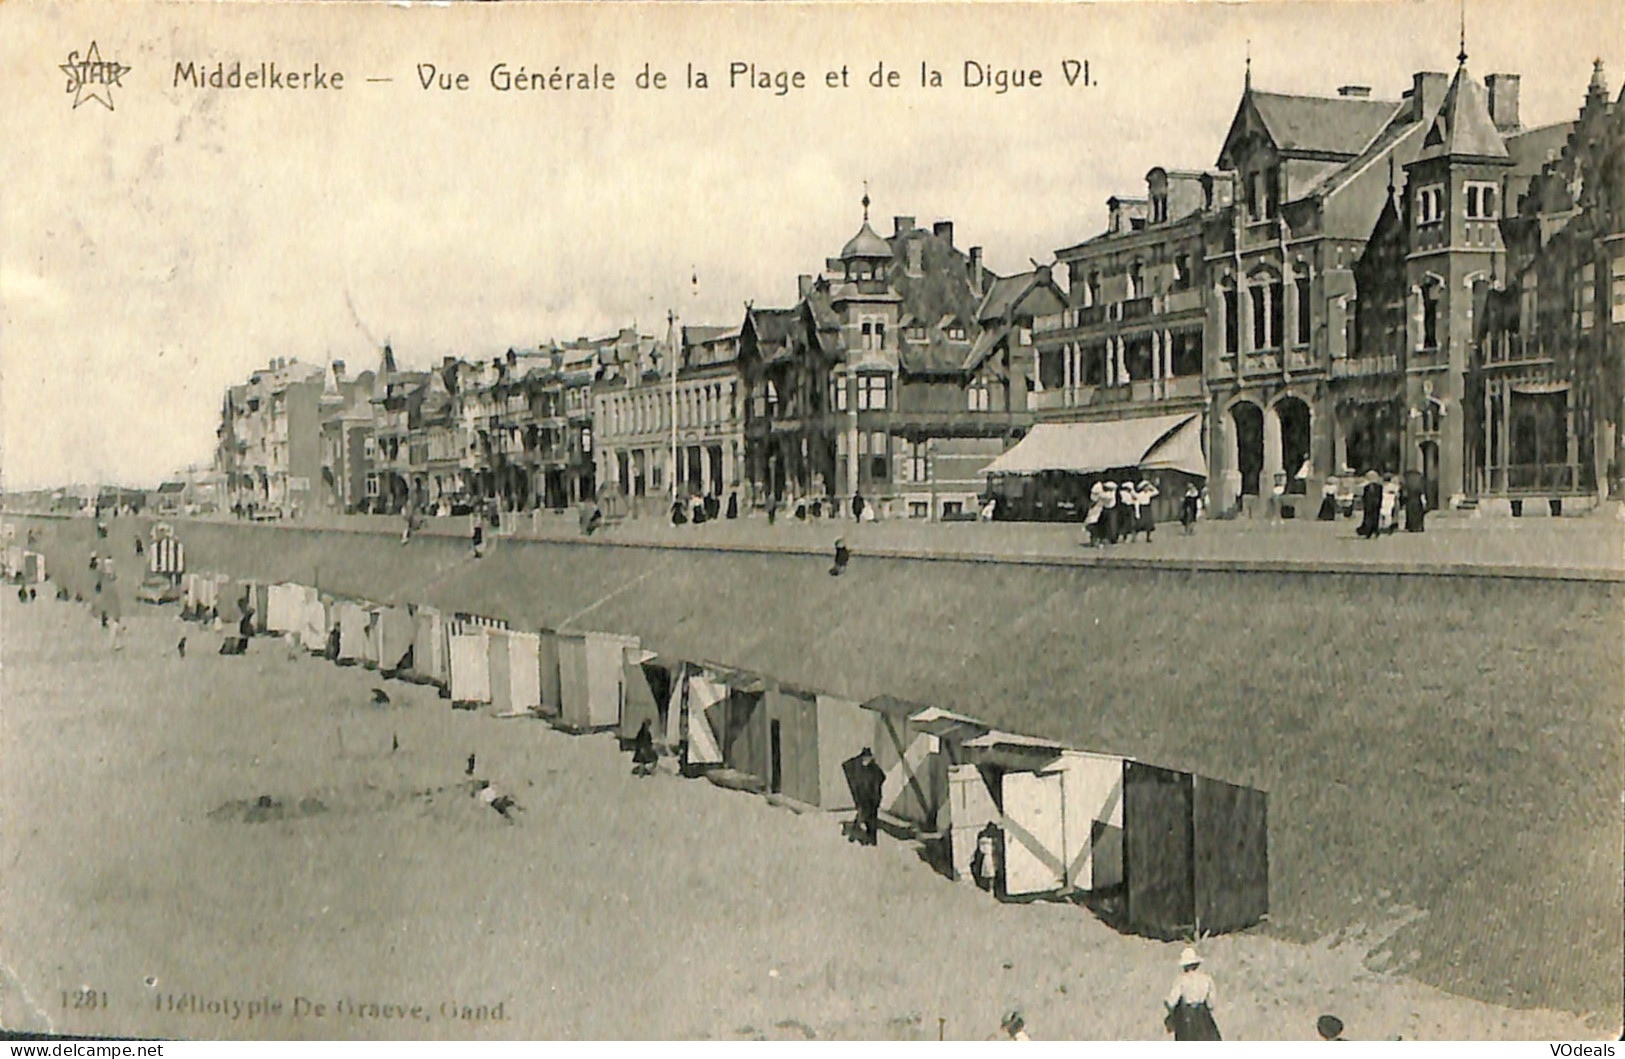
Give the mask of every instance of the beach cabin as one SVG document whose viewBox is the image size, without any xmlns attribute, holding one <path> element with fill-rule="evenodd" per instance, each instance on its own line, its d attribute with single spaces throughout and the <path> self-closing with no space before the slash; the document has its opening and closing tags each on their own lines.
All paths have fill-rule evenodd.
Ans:
<svg viewBox="0 0 1625 1059">
<path fill-rule="evenodd" d="M 376 607 L 374 622 L 374 637 L 376 644 L 377 668 L 386 676 L 393 675 L 409 663 L 414 644 L 414 623 L 406 607 L 393 605 Z"/>
<path fill-rule="evenodd" d="M 408 674 L 414 680 L 444 686 L 447 681 L 446 636 L 444 623 L 440 611 L 431 607 L 415 607 L 411 615 L 413 627 L 412 650 L 412 662 Z"/>
<path fill-rule="evenodd" d="M 767 728 L 766 736 L 767 754 L 765 781 L 767 790 L 825 810 L 850 809 L 854 805 L 841 764 L 871 744 L 875 729 L 875 718 L 858 703 L 789 684 L 770 683 L 765 697 Z"/>
<path fill-rule="evenodd" d="M 309 651 L 317 653 L 324 651 L 328 637 L 328 619 L 327 608 L 316 589 L 309 586 L 301 586 L 302 597 L 300 608 L 300 620 L 298 628 L 298 638 L 301 645 Z"/>
<path fill-rule="evenodd" d="M 557 636 L 553 630 L 544 628 L 538 631 L 539 642 L 538 655 L 540 690 L 539 715 L 549 718 L 558 718 L 561 712 L 561 696 L 559 676 L 559 658 Z"/>
<path fill-rule="evenodd" d="M 447 637 L 450 697 L 455 704 L 482 704 L 491 702 L 489 649 L 490 627 L 454 623 L 449 628 Z"/>
<path fill-rule="evenodd" d="M 914 715 L 936 716 L 934 708 L 882 695 L 863 703 L 862 708 L 872 715 L 871 746 L 876 762 L 885 773 L 881 809 L 882 813 L 921 832 L 934 833 L 939 830 L 939 815 L 945 819 L 944 809 L 948 802 L 948 766 L 953 762 L 942 751 L 942 736 L 911 720 Z"/>
<path fill-rule="evenodd" d="M 1124 767 L 1122 801 L 1124 878 L 1127 926 L 1141 933 L 1162 939 L 1239 930 L 1257 923 L 1268 914 L 1267 795 L 1262 791 L 1130 760 Z"/>
<path fill-rule="evenodd" d="M 300 586 L 290 583 L 275 583 L 265 587 L 266 605 L 262 616 L 265 631 L 275 635 L 297 632 L 301 621 L 304 596 Z"/>
<path fill-rule="evenodd" d="M 556 632 L 553 638 L 557 649 L 560 699 L 559 724 L 568 730 L 583 731 L 613 728 L 619 724 L 624 696 L 624 670 L 626 649 L 640 646 L 637 637 L 598 632 Z"/>
<path fill-rule="evenodd" d="M 362 604 L 352 600 L 339 600 L 334 607 L 338 638 L 336 660 L 341 664 L 357 664 L 365 661 L 368 653 L 368 638 L 370 626 L 370 613 Z"/>
<path fill-rule="evenodd" d="M 685 671 L 680 715 L 680 738 L 683 748 L 683 766 L 686 773 L 723 765 L 722 738 L 726 729 L 729 691 L 724 668 L 704 665 L 687 665 Z"/>
<path fill-rule="evenodd" d="M 673 727 L 673 704 L 681 712 L 684 662 L 665 658 L 641 647 L 626 649 L 623 676 L 624 696 L 617 736 L 623 745 L 631 745 L 644 721 L 648 721 L 656 743 L 674 747 L 680 740 L 680 727 Z"/>
<path fill-rule="evenodd" d="M 540 708 L 539 636 L 534 633 L 505 629 L 491 629 L 488 634 L 488 655 L 490 670 L 491 703 L 498 716 L 531 715 Z"/>
<path fill-rule="evenodd" d="M 1070 749 L 1050 740 L 994 730 L 964 742 L 967 767 L 958 768 L 950 781 L 957 784 L 955 809 L 963 800 L 968 811 L 954 821 L 955 840 L 964 830 L 973 853 L 968 854 L 957 841 L 954 855 L 956 870 L 974 854 L 970 832 L 986 825 L 982 819 L 987 799 L 993 802 L 999 815 L 990 819 L 998 825 L 1001 894 L 1015 897 L 1110 889 L 1123 883 L 1123 782 L 1125 758 Z"/>
</svg>

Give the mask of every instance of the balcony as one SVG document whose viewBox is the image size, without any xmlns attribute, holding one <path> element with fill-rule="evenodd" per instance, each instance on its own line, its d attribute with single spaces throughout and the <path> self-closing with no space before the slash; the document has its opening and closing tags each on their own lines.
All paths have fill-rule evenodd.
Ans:
<svg viewBox="0 0 1625 1059">
<path fill-rule="evenodd" d="M 1480 355 L 1485 365 L 1513 365 L 1548 364 L 1553 362 L 1554 358 L 1528 337 L 1517 333 L 1502 332 L 1490 335 L 1480 347 Z"/>
<path fill-rule="evenodd" d="M 1119 310 L 1117 316 L 1120 321 L 1134 321 L 1147 319 L 1153 315 L 1154 299 L 1150 297 L 1145 297 L 1127 300 L 1119 303 Z"/>
</svg>

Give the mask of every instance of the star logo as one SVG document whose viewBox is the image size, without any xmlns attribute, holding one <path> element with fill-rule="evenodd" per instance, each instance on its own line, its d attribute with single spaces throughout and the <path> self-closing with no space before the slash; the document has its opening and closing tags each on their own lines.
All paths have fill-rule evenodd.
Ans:
<svg viewBox="0 0 1625 1059">
<path fill-rule="evenodd" d="M 71 52 L 66 63 L 58 65 L 67 77 L 66 92 L 72 94 L 74 110 L 88 100 L 95 100 L 111 111 L 114 107 L 111 90 L 131 68 L 100 57 L 98 45 L 93 41 L 82 59 L 78 51 Z"/>
</svg>

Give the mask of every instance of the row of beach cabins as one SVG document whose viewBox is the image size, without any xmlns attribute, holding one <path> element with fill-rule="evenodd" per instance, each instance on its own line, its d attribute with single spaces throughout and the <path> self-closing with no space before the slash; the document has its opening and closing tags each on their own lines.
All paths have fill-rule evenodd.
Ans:
<svg viewBox="0 0 1625 1059">
<path fill-rule="evenodd" d="M 1082 901 L 1118 928 L 1158 938 L 1192 938 L 1244 929 L 1268 917 L 1267 795 L 1261 791 L 1119 755 L 1077 749 L 1043 738 L 999 730 L 987 722 L 935 706 L 882 696 L 858 702 L 719 663 L 669 657 L 625 634 L 564 629 L 523 630 L 498 617 L 347 598 L 303 584 L 235 579 L 225 574 L 180 573 L 177 550 L 148 558 L 178 586 L 183 618 L 238 628 L 246 606 L 253 633 L 277 636 L 338 664 L 363 666 L 391 678 L 437 686 L 454 707 L 484 710 L 497 717 L 535 717 L 571 733 L 613 732 L 628 746 L 645 722 L 682 774 L 768 796 L 799 809 L 838 812 L 855 808 L 843 764 L 867 747 L 885 774 L 880 819 L 891 833 L 919 840 L 942 873 L 1010 900 L 1054 898 Z"/>
</svg>

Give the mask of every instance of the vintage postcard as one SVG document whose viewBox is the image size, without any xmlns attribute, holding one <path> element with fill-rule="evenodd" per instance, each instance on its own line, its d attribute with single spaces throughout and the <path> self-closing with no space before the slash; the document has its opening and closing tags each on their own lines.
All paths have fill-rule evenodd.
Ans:
<svg viewBox="0 0 1625 1059">
<path fill-rule="evenodd" d="M 0 1031 L 12 1035 L 228 1040 L 1548 1040 L 1578 1055 L 1622 1033 L 1625 830 L 1625 23 L 1609 0 L 1374 3 L 336 4 L 14 1 L 0 5 L 0 487 Z"/>
</svg>

